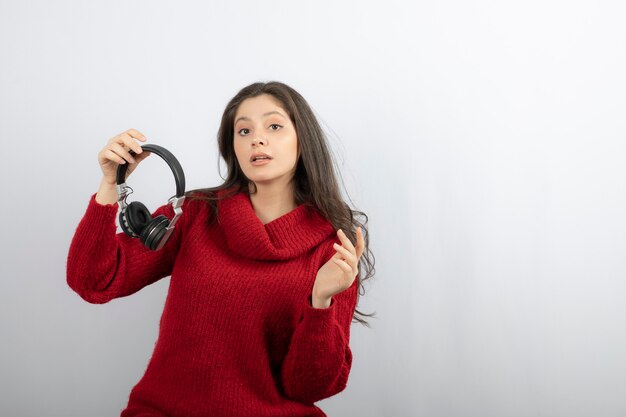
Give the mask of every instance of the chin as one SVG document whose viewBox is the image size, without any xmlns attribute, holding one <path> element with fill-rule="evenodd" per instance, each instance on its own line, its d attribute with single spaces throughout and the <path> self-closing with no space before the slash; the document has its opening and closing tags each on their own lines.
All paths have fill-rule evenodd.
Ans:
<svg viewBox="0 0 626 417">
<path fill-rule="evenodd" d="M 277 179 L 278 178 L 270 177 L 254 177 L 248 179 L 256 184 L 268 184 Z"/>
<path fill-rule="evenodd" d="M 282 171 L 277 172 L 275 171 L 261 172 L 252 170 L 247 172 L 243 171 L 244 174 L 248 180 L 255 183 L 268 184 L 274 181 L 283 181 L 285 176 L 292 176 L 293 173 L 286 171 L 282 172 Z"/>
<path fill-rule="evenodd" d="M 252 176 L 247 176 L 248 179 L 253 182 L 257 184 L 269 184 L 276 181 L 280 181 L 284 179 L 285 178 L 283 178 L 285 174 L 273 174 L 261 175 L 257 174 Z"/>
</svg>

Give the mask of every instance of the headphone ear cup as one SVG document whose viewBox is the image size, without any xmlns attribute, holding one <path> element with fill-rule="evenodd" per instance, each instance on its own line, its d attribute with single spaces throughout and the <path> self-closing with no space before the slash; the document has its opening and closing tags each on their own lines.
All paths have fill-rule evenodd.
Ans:
<svg viewBox="0 0 626 417">
<path fill-rule="evenodd" d="M 132 237 L 137 237 L 137 235 L 128 227 L 126 218 L 125 211 L 120 211 L 118 218 L 120 227 L 124 233 Z"/>
<path fill-rule="evenodd" d="M 137 202 L 131 202 L 126 208 L 124 217 L 120 212 L 120 225 L 124 231 L 134 237 L 140 237 L 147 224 L 152 221 L 151 213 L 143 203 L 135 201 Z"/>
<path fill-rule="evenodd" d="M 165 215 L 160 215 L 153 219 L 143 228 L 140 237 L 140 239 L 144 244 L 147 247 L 151 250 L 156 250 L 161 240 L 165 234 L 169 225 L 170 221 Z"/>
</svg>

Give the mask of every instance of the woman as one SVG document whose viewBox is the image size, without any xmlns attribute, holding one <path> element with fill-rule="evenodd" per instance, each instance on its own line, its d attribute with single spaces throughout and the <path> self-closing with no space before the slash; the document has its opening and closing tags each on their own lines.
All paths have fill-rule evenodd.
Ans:
<svg viewBox="0 0 626 417">
<path fill-rule="evenodd" d="M 187 192 L 183 212 L 167 244 L 160 251 L 150 251 L 141 242 L 122 233 L 116 234 L 117 194 L 115 188 L 117 165 L 128 163 L 127 176 L 150 154 L 139 146 L 147 137 L 133 128 L 109 140 L 98 156 L 103 175 L 99 191 L 92 196 L 70 246 L 67 265 L 67 284 L 89 303 L 102 303 L 132 294 L 164 277 L 172 276 L 154 351 L 143 377 L 133 388 L 122 416 L 325 416 L 313 403 L 338 393 L 346 387 L 353 357 L 348 343 L 352 318 L 367 325 L 356 308 L 363 281 L 373 275 L 373 262 L 363 230 L 364 224 L 354 219 L 353 212 L 341 198 L 325 137 L 306 100 L 288 85 L 277 82 L 251 84 L 240 91 L 226 106 L 218 133 L 220 154 L 228 165 L 228 176 L 221 186 Z M 173 217 L 171 206 L 165 204 L 152 214 Z"/>
</svg>

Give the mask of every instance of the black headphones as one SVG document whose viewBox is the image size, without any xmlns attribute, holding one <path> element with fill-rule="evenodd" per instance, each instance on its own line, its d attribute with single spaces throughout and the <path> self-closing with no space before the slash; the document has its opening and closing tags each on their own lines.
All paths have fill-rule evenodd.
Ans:
<svg viewBox="0 0 626 417">
<path fill-rule="evenodd" d="M 128 164 L 119 164 L 117 169 L 116 188 L 118 195 L 118 203 L 121 210 L 119 217 L 119 223 L 124 233 L 132 237 L 138 237 L 145 246 L 154 251 L 161 249 L 172 234 L 175 224 L 182 213 L 181 207 L 184 201 L 185 185 L 185 178 L 181 165 L 171 152 L 160 146 L 151 144 L 141 145 L 142 150 L 155 153 L 167 162 L 174 175 L 176 186 L 176 195 L 167 201 L 173 206 L 175 214 L 171 221 L 165 215 L 160 215 L 152 219 L 151 214 L 144 204 L 137 202 L 126 203 L 126 197 L 134 191 L 126 184 L 125 180 Z M 130 155 L 135 155 L 134 151 L 130 150 Z"/>
</svg>

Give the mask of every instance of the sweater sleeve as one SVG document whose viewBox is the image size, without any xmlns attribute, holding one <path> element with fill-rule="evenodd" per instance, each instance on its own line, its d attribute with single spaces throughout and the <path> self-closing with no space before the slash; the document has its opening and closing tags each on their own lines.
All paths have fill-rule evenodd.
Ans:
<svg viewBox="0 0 626 417">
<path fill-rule="evenodd" d="M 116 219 L 118 211 L 118 204 L 99 204 L 95 199 L 95 192 L 90 198 L 86 211 L 77 228 L 70 244 L 67 258 L 66 277 L 68 285 L 85 300 L 91 303 L 102 304 L 116 298 L 130 295 L 170 274 L 180 245 L 181 237 L 187 219 L 185 215 L 189 204 L 183 204 L 183 212 L 178 220 L 170 237 L 162 249 L 158 251 L 153 251 L 144 246 L 139 238 L 133 238 L 122 232 L 116 234 Z M 171 219 L 173 215 L 173 209 L 169 204 L 165 204 L 152 213 L 152 219 L 161 214 Z"/>
<path fill-rule="evenodd" d="M 349 346 L 350 327 L 356 304 L 358 282 L 356 278 L 351 287 L 334 296 L 329 307 L 320 309 L 311 306 L 311 296 L 303 303 L 302 314 L 292 337 L 289 349 L 281 370 L 281 377 L 285 394 L 292 399 L 308 403 L 316 402 L 334 395 L 344 390 L 347 385 L 348 378 L 352 362 L 352 353 Z M 327 261 L 334 253 L 334 249 L 331 255 L 326 258 Z"/>
</svg>

